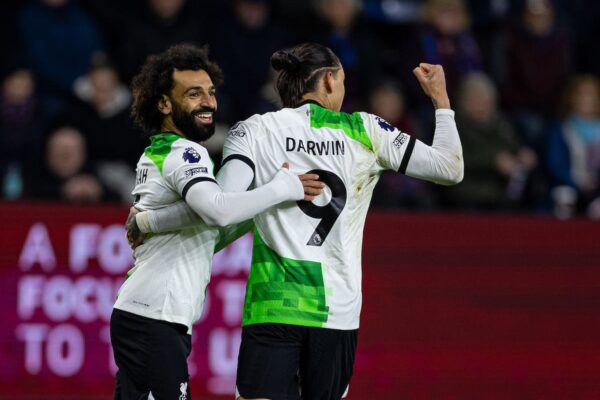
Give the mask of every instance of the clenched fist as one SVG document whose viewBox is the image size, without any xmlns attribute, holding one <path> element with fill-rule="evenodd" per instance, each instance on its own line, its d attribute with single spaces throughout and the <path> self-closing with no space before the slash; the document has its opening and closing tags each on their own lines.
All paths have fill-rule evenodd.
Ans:
<svg viewBox="0 0 600 400">
<path fill-rule="evenodd" d="M 436 65 L 424 63 L 420 63 L 413 71 L 413 73 L 416 77 L 425 93 L 432 99 L 435 108 L 450 108 L 450 104 L 446 88 L 445 77 L 443 67 L 440 65 Z"/>
</svg>

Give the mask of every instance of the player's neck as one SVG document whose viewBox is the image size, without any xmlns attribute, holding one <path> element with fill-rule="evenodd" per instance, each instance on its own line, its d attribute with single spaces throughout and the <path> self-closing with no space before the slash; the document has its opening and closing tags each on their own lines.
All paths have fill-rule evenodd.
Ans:
<svg viewBox="0 0 600 400">
<path fill-rule="evenodd" d="M 161 126 L 161 132 L 170 132 L 176 134 L 180 136 L 185 137 L 185 135 L 176 127 L 171 118 L 165 118 L 162 123 Z"/>
<path fill-rule="evenodd" d="M 322 96 L 321 96 L 316 92 L 311 92 L 313 93 L 308 93 L 304 95 L 303 94 L 302 100 L 300 104 L 313 103 L 315 103 L 324 108 L 330 108 L 327 103 L 327 99 Z"/>
</svg>

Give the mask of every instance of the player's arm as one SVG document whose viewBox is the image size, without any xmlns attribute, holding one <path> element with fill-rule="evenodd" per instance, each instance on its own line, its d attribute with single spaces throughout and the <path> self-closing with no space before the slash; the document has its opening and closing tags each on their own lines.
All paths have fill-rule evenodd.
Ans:
<svg viewBox="0 0 600 400">
<path fill-rule="evenodd" d="M 445 76 L 442 66 L 422 63 L 412 71 L 413 72 L 425 93 L 430 97 L 436 110 L 436 123 L 432 145 L 428 146 L 419 141 L 415 145 L 412 156 L 406 166 L 406 174 L 413 177 L 432 181 L 439 184 L 450 185 L 456 184 L 462 181 L 464 174 L 464 164 L 460 139 L 454 119 L 454 112 L 450 108 L 450 102 L 446 89 Z"/>
<path fill-rule="evenodd" d="M 450 104 L 446 90 L 444 73 L 441 66 L 422 63 L 413 71 L 426 94 L 431 98 L 435 108 L 436 122 L 433 143 L 429 146 L 413 137 L 399 131 L 385 132 L 371 121 L 371 128 L 380 165 L 387 169 L 392 169 L 409 176 L 444 185 L 451 185 L 459 183 L 463 179 L 464 170 L 462 148 L 457 128 L 454 119 L 454 111 L 450 109 Z M 381 119 L 374 117 L 381 124 Z M 388 124 L 387 129 L 394 129 Z"/>
<path fill-rule="evenodd" d="M 415 141 L 414 148 L 411 156 L 405 164 L 405 169 L 400 171 L 412 177 L 429 181 L 443 185 L 455 185 L 462 181 L 464 173 L 464 167 L 462 153 L 462 148 L 456 125 L 454 119 L 454 112 L 449 109 L 438 109 L 436 112 L 436 125 L 434 133 L 433 144 L 429 146 L 418 140 Z"/>
<path fill-rule="evenodd" d="M 141 212 L 132 207 L 126 226 L 128 240 L 133 249 L 143 242 L 146 233 L 160 233 L 176 231 L 204 224 L 203 219 L 184 201 L 179 201 L 160 209 Z M 246 191 L 250 186 L 254 178 L 254 171 L 248 164 L 232 157 L 228 162 L 225 163 L 217 175 L 216 180 L 224 192 L 235 192 Z M 249 220 L 237 224 L 233 224 L 219 229 L 219 240 L 215 248 L 216 253 L 252 229 L 253 221 Z"/>
<path fill-rule="evenodd" d="M 251 191 L 245 192 L 254 180 L 254 165 L 248 150 L 250 146 L 245 135 L 240 135 L 239 125 L 231 129 L 235 134 L 228 135 L 239 140 L 227 140 L 224 147 L 224 158 L 223 165 L 217 177 L 218 185 L 211 179 L 204 177 L 198 177 L 199 183 L 187 188 L 183 188 L 182 192 L 185 202 L 179 202 L 159 210 L 143 212 L 136 215 L 136 222 L 141 232 L 168 232 L 205 223 L 218 226 L 224 226 L 246 220 L 272 206 L 284 201 L 301 199 L 310 200 L 320 193 L 323 186 L 321 182 L 316 181 L 316 175 L 308 174 L 297 177 L 293 175 L 285 168 L 280 171 L 270 183 Z M 226 230 L 222 233 L 233 232 L 239 237 L 239 230 Z M 300 189 L 303 193 L 300 197 Z M 234 234 L 231 238 L 237 238 Z"/>
<path fill-rule="evenodd" d="M 187 228 L 204 224 L 204 220 L 184 201 L 182 200 L 160 209 L 147 211 L 135 214 L 135 224 L 128 225 L 131 218 L 131 212 L 128 220 L 127 233 L 130 243 L 135 243 L 143 233 L 162 233 L 181 230 Z M 225 192 L 237 192 L 246 191 L 250 186 L 254 178 L 254 169 L 253 164 L 241 161 L 239 157 L 230 157 L 229 159 L 225 159 L 222 167 L 217 175 L 216 180 L 221 188 Z M 221 234 L 227 237 L 228 244 L 238 238 L 239 230 L 234 228 L 230 229 L 221 229 Z M 234 235 L 230 235 L 229 232 L 234 232 Z M 242 226 L 248 225 L 242 222 Z"/>
<path fill-rule="evenodd" d="M 132 216 L 136 211 L 131 212 L 127 224 L 127 237 L 133 249 L 142 242 L 146 233 L 162 233 L 176 231 L 204 224 L 203 218 L 194 211 L 186 202 L 182 200 L 160 209 L 140 212 Z M 238 124 L 232 128 L 224 145 L 224 157 L 221 169 L 217 175 L 216 179 L 223 192 L 239 192 L 246 191 L 251 185 L 254 179 L 254 164 L 250 150 L 249 138 L 245 135 L 245 128 Z M 223 247 L 227 244 L 232 242 L 245 233 L 240 229 L 227 227 L 220 229 L 220 237 L 219 241 Z M 242 222 L 241 227 L 251 228 L 250 224 Z"/>
<path fill-rule="evenodd" d="M 304 185 L 300 177 L 290 172 L 287 166 L 283 166 L 269 183 L 250 191 L 234 192 L 224 192 L 215 180 L 206 180 L 190 183 L 182 190 L 182 197 L 192 210 L 202 218 L 206 224 L 213 226 L 225 226 L 247 220 L 275 205 L 287 201 L 293 201 L 307 199 L 313 199 L 315 195 L 305 195 Z M 315 186 L 315 194 L 321 191 L 316 189 L 319 183 L 317 175 L 313 174 L 307 177 L 310 184 Z"/>
</svg>

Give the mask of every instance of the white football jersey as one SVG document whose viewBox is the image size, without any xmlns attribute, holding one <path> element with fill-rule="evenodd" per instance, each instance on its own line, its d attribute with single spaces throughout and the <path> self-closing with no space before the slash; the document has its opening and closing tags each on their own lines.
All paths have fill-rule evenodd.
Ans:
<svg viewBox="0 0 600 400">
<path fill-rule="evenodd" d="M 224 145 L 224 164 L 229 159 L 240 159 L 255 169 L 254 186 L 258 187 L 268 182 L 284 162 L 289 162 L 291 171 L 297 174 L 315 172 L 327 186 L 325 193 L 312 202 L 301 201 L 283 203 L 256 216 L 253 255 L 244 306 L 243 325 L 259 323 L 281 323 L 348 330 L 358 328 L 361 305 L 361 256 L 363 229 L 374 186 L 385 169 L 405 172 L 415 142 L 414 138 L 400 131 L 379 117 L 366 113 L 347 113 L 331 111 L 314 103 L 308 103 L 294 109 L 288 108 L 275 112 L 254 116 L 233 126 Z"/>
<path fill-rule="evenodd" d="M 205 296 L 205 291 L 210 279 L 210 268 L 215 246 L 219 238 L 219 229 L 202 224 L 172 233 L 155 234 L 134 250 L 135 265 L 127 274 L 127 278 L 118 293 L 115 308 L 153 319 L 162 320 L 186 325 L 191 335 L 192 324 L 200 318 Z M 151 137 L 151 145 L 146 148 L 137 165 L 137 178 L 133 194 L 136 199 L 136 207 L 143 210 L 159 209 L 182 199 L 193 184 L 203 181 L 215 181 L 213 174 L 213 164 L 206 149 L 200 145 L 172 133 L 162 133 Z"/>
</svg>

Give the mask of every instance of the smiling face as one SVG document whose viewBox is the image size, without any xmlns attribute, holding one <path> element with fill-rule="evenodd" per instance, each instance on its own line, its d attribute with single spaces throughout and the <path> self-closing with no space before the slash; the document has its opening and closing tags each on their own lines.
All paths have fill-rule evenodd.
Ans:
<svg viewBox="0 0 600 400">
<path fill-rule="evenodd" d="M 167 130 L 175 130 L 191 140 L 197 142 L 205 141 L 214 134 L 215 124 L 213 114 L 217 110 L 216 89 L 209 75 L 203 70 L 174 70 L 173 75 L 174 86 L 169 96 L 164 96 L 159 105 L 159 109 L 166 116 L 164 125 Z"/>
</svg>

